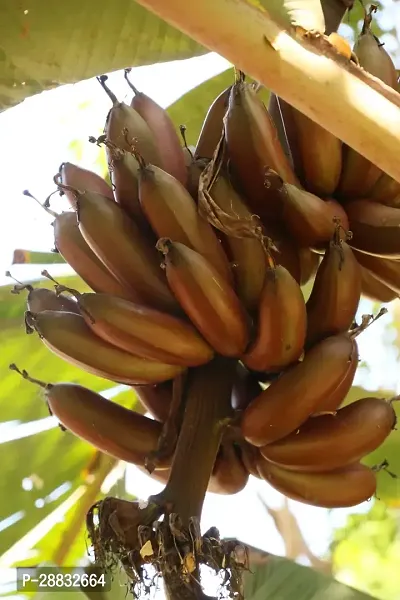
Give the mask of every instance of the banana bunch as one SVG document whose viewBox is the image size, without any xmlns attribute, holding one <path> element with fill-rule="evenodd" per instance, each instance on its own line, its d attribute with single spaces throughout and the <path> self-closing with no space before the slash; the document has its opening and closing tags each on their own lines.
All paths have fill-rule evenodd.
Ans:
<svg viewBox="0 0 400 600">
<path fill-rule="evenodd" d="M 55 283 L 55 291 L 28 287 L 25 327 L 61 358 L 99 377 L 130 385 L 151 418 L 124 408 L 83 387 L 71 383 L 41 384 L 49 407 L 64 428 L 106 453 L 144 469 L 161 448 L 167 422 L 177 416 L 175 391 L 191 371 L 205 365 L 220 355 L 235 364 L 231 395 L 232 417 L 222 436 L 207 490 L 228 495 L 244 489 L 250 474 L 265 480 L 287 497 L 319 507 L 342 507 L 356 505 L 376 493 L 376 471 L 363 465 L 361 459 L 381 445 L 395 426 L 394 402 L 368 397 L 341 408 L 354 379 L 359 360 L 356 338 L 370 322 L 354 323 L 361 295 L 388 303 L 400 294 L 400 185 L 289 105 L 280 104 L 290 153 L 284 150 L 272 117 L 242 72 L 214 101 L 207 114 L 195 149 L 183 145 L 166 111 L 132 85 L 126 70 L 125 77 L 134 95 L 130 105 L 118 101 L 102 76 L 98 80 L 112 102 L 101 137 L 93 139 L 106 153 L 112 186 L 96 174 L 70 163 L 63 163 L 53 181 L 68 200 L 71 210 L 54 216 L 54 246 L 92 291 L 83 294 Z M 371 31 L 371 10 L 354 49 L 361 66 L 394 87 L 394 66 Z M 151 477 L 168 482 L 175 446 L 153 463 Z M 301 287 L 313 280 L 312 292 L 306 303 Z"/>
</svg>

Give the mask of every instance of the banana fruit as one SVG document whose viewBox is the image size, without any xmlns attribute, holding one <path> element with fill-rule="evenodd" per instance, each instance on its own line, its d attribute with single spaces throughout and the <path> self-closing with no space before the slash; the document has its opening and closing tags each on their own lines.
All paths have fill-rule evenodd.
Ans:
<svg viewBox="0 0 400 600">
<path fill-rule="evenodd" d="M 268 216 L 275 215 L 277 210 L 276 201 L 280 194 L 280 190 L 282 180 L 295 185 L 300 185 L 291 165 L 280 144 L 274 123 L 264 105 L 251 85 L 240 80 L 231 87 L 228 110 L 224 119 L 226 141 L 229 157 L 251 208 L 255 213 L 261 216 Z M 266 185 L 266 178 L 271 171 L 275 174 L 272 178 L 274 185 Z"/>
<path fill-rule="evenodd" d="M 203 123 L 198 140 L 196 144 L 194 155 L 195 158 L 212 159 L 214 153 L 222 134 L 224 127 L 224 117 L 228 108 L 231 85 L 218 95 L 209 108 Z"/>
<path fill-rule="evenodd" d="M 257 309 L 258 304 L 264 282 L 267 266 L 266 253 L 261 239 L 256 237 L 237 237 L 233 231 L 237 225 L 244 221 L 248 223 L 252 222 L 252 215 L 245 203 L 233 187 L 228 178 L 227 174 L 221 174 L 214 180 L 209 191 L 209 195 L 225 217 L 227 228 L 232 228 L 233 235 L 225 234 L 225 240 L 231 260 L 237 294 L 247 310 L 251 312 Z"/>
<path fill-rule="evenodd" d="M 346 205 L 346 209 L 349 219 L 349 226 L 352 233 L 351 245 L 358 250 L 377 257 L 400 259 L 400 238 L 399 234 L 400 224 L 400 209 L 387 206 L 367 200 L 360 199 L 352 201 Z"/>
<path fill-rule="evenodd" d="M 73 192 L 69 191 L 69 186 L 84 191 L 91 191 L 96 192 L 105 196 L 111 200 L 114 200 L 114 195 L 112 189 L 105 180 L 95 173 L 72 163 L 65 162 L 60 165 L 59 170 L 54 179 L 55 183 L 58 185 L 63 184 L 62 192 L 67 198 L 72 207 L 75 208 L 76 198 Z"/>
<path fill-rule="evenodd" d="M 215 351 L 224 356 L 239 356 L 244 352 L 249 340 L 248 318 L 238 298 L 230 285 L 201 254 L 180 243 L 175 243 L 167 239 L 161 239 L 158 243 L 158 248 L 164 255 L 164 261 L 166 274 L 169 285 L 186 314 Z"/>
<path fill-rule="evenodd" d="M 347 331 L 350 327 L 355 317 L 360 299 L 361 293 L 361 274 L 359 264 L 348 244 L 339 239 L 337 231 L 325 254 L 317 271 L 310 297 L 307 302 L 307 333 L 306 346 L 311 346 L 329 336 Z"/>
<path fill-rule="evenodd" d="M 299 285 L 285 268 L 280 265 L 267 271 L 259 305 L 256 338 L 242 359 L 245 366 L 254 371 L 279 372 L 298 360 L 303 351 L 307 326 L 307 314 L 303 296 Z"/>
<path fill-rule="evenodd" d="M 392 431 L 396 422 L 396 415 L 391 402 L 379 398 L 369 397 L 357 401 L 342 408 L 335 413 L 317 416 L 306 421 L 299 429 L 283 439 L 262 447 L 260 451 L 264 458 L 287 469 L 292 470 L 310 472 L 325 472 L 348 466 L 360 460 L 380 446 Z"/>
<path fill-rule="evenodd" d="M 396 89 L 397 83 L 396 70 L 390 57 L 378 39 L 371 31 L 372 15 L 377 9 L 376 5 L 371 5 L 369 12 L 365 12 L 364 21 L 360 35 L 353 49 L 361 67 L 388 85 Z M 346 146 L 343 158 L 343 167 L 337 191 L 344 200 L 368 197 L 381 176 L 382 172 L 379 168 L 353 149 Z"/>
<path fill-rule="evenodd" d="M 164 277 L 157 252 L 134 220 L 127 215 L 119 205 L 98 194 L 89 192 L 81 193 L 77 191 L 77 210 L 79 229 L 88 245 L 97 256 L 124 288 L 130 290 L 133 299 L 153 307 L 168 310 L 176 310 L 176 303 L 169 289 Z"/>
<path fill-rule="evenodd" d="M 113 105 L 107 116 L 104 132 L 107 140 L 113 145 L 123 150 L 130 152 L 133 146 L 139 151 L 146 161 L 161 167 L 162 163 L 156 140 L 146 122 L 136 110 L 124 103 L 118 101 L 116 97 L 106 84 L 107 76 L 102 76 L 97 78 L 100 84 L 111 100 Z"/>
<path fill-rule="evenodd" d="M 228 281 L 232 281 L 232 276 L 229 263 L 220 242 L 210 224 L 200 215 L 196 205 L 189 193 L 179 181 L 161 169 L 141 163 L 139 174 L 139 197 L 142 210 L 152 228 L 159 238 L 168 237 L 173 241 L 181 243 L 201 254 Z"/>
<path fill-rule="evenodd" d="M 242 436 L 252 444 L 259 447 L 283 438 L 298 428 L 313 414 L 320 410 L 320 406 L 328 395 L 334 391 L 346 375 L 353 350 L 353 341 L 349 336 L 341 334 L 327 338 L 312 348 L 305 356 L 303 361 L 287 370 L 254 400 L 244 411 L 241 424 Z"/>
<path fill-rule="evenodd" d="M 134 299 L 135 295 L 132 291 L 117 280 L 99 259 L 86 242 L 80 231 L 77 219 L 76 212 L 66 212 L 58 215 L 53 223 L 55 247 L 68 263 L 90 288 L 96 292 L 101 292 L 113 294 L 119 297 L 127 299 Z"/>
<path fill-rule="evenodd" d="M 153 384 L 171 379 L 184 371 L 183 367 L 148 360 L 131 354 L 113 346 L 96 336 L 87 325 L 81 315 L 59 311 L 44 311 L 36 314 L 28 311 L 26 315 L 26 323 L 28 331 L 36 331 L 43 342 L 51 351 L 68 362 L 81 368 L 92 374 L 120 383 L 131 384 Z"/>
<path fill-rule="evenodd" d="M 288 498 L 314 506 L 326 508 L 340 508 L 354 506 L 369 499 L 376 493 L 376 475 L 370 468 L 358 463 L 330 472 L 318 473 L 296 472 L 287 470 L 268 461 L 259 461 L 258 467 L 261 477 L 265 480 L 274 488 Z"/>
<path fill-rule="evenodd" d="M 192 367 L 206 363 L 213 358 L 214 352 L 194 328 L 188 323 L 172 316 L 141 305 L 132 303 L 112 295 L 97 293 L 77 294 L 77 301 L 80 311 L 88 326 L 98 337 L 112 345 L 136 356 L 173 365 Z"/>
<path fill-rule="evenodd" d="M 161 167 L 169 174 L 177 179 L 181 184 L 186 185 L 187 173 L 184 155 L 178 135 L 170 118 L 167 112 L 151 98 L 136 88 L 128 78 L 129 69 L 125 69 L 125 78 L 134 95 L 130 105 L 143 119 L 147 124 L 156 141 L 161 163 Z"/>
<path fill-rule="evenodd" d="M 45 392 L 47 403 L 51 412 L 66 429 L 103 452 L 120 460 L 139 465 L 144 465 L 147 456 L 157 449 L 158 439 L 161 433 L 161 425 L 157 422 L 108 400 L 88 389 L 74 384 L 62 383 L 48 386 Z"/>
<path fill-rule="evenodd" d="M 155 420 L 164 423 L 168 419 L 172 397 L 172 382 L 171 380 L 155 385 L 142 385 L 132 386 L 140 402 L 143 406 L 152 416 Z"/>
</svg>

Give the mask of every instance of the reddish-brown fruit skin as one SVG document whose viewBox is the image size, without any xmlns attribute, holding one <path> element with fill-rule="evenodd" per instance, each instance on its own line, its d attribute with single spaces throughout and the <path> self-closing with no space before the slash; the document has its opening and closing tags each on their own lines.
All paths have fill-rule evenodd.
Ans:
<svg viewBox="0 0 400 600">
<path fill-rule="evenodd" d="M 175 243 L 168 241 L 168 248 L 166 252 L 165 263 L 167 279 L 171 289 L 185 312 L 203 336 L 216 351 L 222 355 L 236 357 L 241 355 L 247 346 L 249 336 L 247 316 L 238 298 L 228 282 L 213 268 L 203 256 L 180 243 Z"/>
<path fill-rule="evenodd" d="M 135 93 L 130 106 L 144 119 L 157 142 L 158 150 L 161 162 L 161 167 L 185 186 L 187 179 L 187 173 L 184 156 L 179 137 L 171 120 L 167 112 L 151 98 L 142 92 Z"/>
<path fill-rule="evenodd" d="M 72 163 L 66 162 L 59 167 L 59 182 L 64 185 L 73 187 L 82 191 L 89 191 L 96 192 L 105 196 L 111 200 L 114 200 L 114 196 L 113 191 L 104 179 L 95 173 L 91 171 L 78 166 Z M 76 195 L 70 190 L 62 188 L 62 190 L 72 207 L 76 208 Z"/>
<path fill-rule="evenodd" d="M 261 478 L 260 474 L 258 470 L 258 464 L 262 457 L 259 449 L 253 446 L 244 440 L 242 440 L 238 443 L 240 444 L 241 459 L 249 474 L 257 478 Z"/>
<path fill-rule="evenodd" d="M 322 398 L 315 411 L 316 414 L 326 411 L 336 411 L 345 399 L 352 386 L 359 361 L 358 347 L 356 340 L 353 340 L 353 347 L 351 355 L 349 358 L 348 367 L 342 379 L 335 389 L 332 390 L 326 397 Z"/>
<path fill-rule="evenodd" d="M 383 173 L 372 189 L 369 195 L 370 200 L 384 204 L 384 205 L 396 208 L 400 208 L 400 183 L 385 173 Z"/>
<path fill-rule="evenodd" d="M 57 311 L 44 311 L 33 315 L 34 321 L 34 328 L 40 336 L 44 344 L 59 357 L 95 375 L 106 378 L 119 383 L 134 384 L 154 384 L 174 378 L 183 372 L 184 368 L 177 366 L 149 360 L 135 356 L 111 345 L 97 337 L 86 324 L 83 318 L 76 314 Z"/>
<path fill-rule="evenodd" d="M 34 288 L 29 291 L 27 298 L 27 310 L 35 313 L 47 310 L 56 310 L 67 312 L 72 312 L 78 314 L 80 314 L 78 303 L 71 298 L 58 295 L 52 290 L 45 288 Z"/>
<path fill-rule="evenodd" d="M 360 265 L 361 275 L 361 287 L 362 295 L 374 301 L 378 302 L 389 303 L 398 297 L 398 293 L 379 281 L 373 274 L 373 273 L 366 268 Z M 399 282 L 400 284 L 400 277 Z"/>
<path fill-rule="evenodd" d="M 336 389 L 347 372 L 353 349 L 353 342 L 348 335 L 337 335 L 326 339 L 313 347 L 305 356 L 304 360 L 288 370 L 277 379 L 252 402 L 244 412 L 241 425 L 242 434 L 247 441 L 256 446 L 262 446 L 280 439 L 294 431 L 314 413 L 319 410 L 319 406 L 323 400 Z"/>
<path fill-rule="evenodd" d="M 263 223 L 265 233 L 272 241 L 277 250 L 271 249 L 271 255 L 275 263 L 282 266 L 287 269 L 295 280 L 300 284 L 301 278 L 301 260 L 298 246 L 290 234 L 282 230 L 282 228 L 265 221 Z"/>
<path fill-rule="evenodd" d="M 250 372 L 238 361 L 232 391 L 231 402 L 233 410 L 244 410 L 249 405 L 251 401 L 261 393 L 263 388 L 258 381 L 256 375 Z"/>
<path fill-rule="evenodd" d="M 158 253 L 138 224 L 124 212 L 120 206 L 104 197 L 93 193 L 79 194 L 78 203 L 78 213 L 79 229 L 92 250 L 121 284 L 130 290 L 135 300 L 161 310 L 173 311 L 177 309 L 176 302 L 169 289 L 162 270 Z"/>
<path fill-rule="evenodd" d="M 221 92 L 213 102 L 209 108 L 203 123 L 202 127 L 196 146 L 194 155 L 196 159 L 199 158 L 203 158 L 212 159 L 214 152 L 221 137 L 224 126 L 223 120 L 229 105 L 229 98 L 231 87 L 230 85 L 229 87 Z"/>
<path fill-rule="evenodd" d="M 260 239 L 256 237 L 237 237 L 233 235 L 225 234 L 224 243 L 232 263 L 236 291 L 247 310 L 252 311 L 257 308 L 265 276 L 267 265 L 265 249 Z M 253 216 L 245 202 L 232 186 L 226 173 L 220 174 L 209 191 L 211 198 L 224 213 L 230 217 L 227 221 L 228 226 L 233 227 L 232 223 L 243 221 L 251 222 Z"/>
<path fill-rule="evenodd" d="M 150 165 L 140 170 L 139 179 L 139 197 L 142 210 L 147 219 L 158 238 L 166 237 L 175 242 L 179 242 L 202 254 L 228 281 L 232 281 L 232 274 L 229 263 L 221 244 L 212 227 L 199 212 L 195 202 L 187 191 L 179 181 L 161 169 Z"/>
<path fill-rule="evenodd" d="M 326 130 L 299 111 L 290 106 L 292 113 L 291 125 L 295 129 L 294 134 L 299 151 L 299 155 L 301 160 L 301 171 L 306 189 L 315 194 L 326 196 L 334 193 L 340 177 L 342 160 L 342 142 Z"/>
<path fill-rule="evenodd" d="M 209 492 L 226 495 L 233 495 L 243 490 L 248 482 L 249 474 L 241 460 L 239 450 L 231 443 L 223 443 L 220 447 L 215 463 L 208 488 Z"/>
<path fill-rule="evenodd" d="M 387 206 L 374 202 L 362 199 L 349 202 L 346 206 L 346 210 L 349 219 L 350 229 L 353 235 L 350 242 L 351 246 L 365 253 L 380 257 L 400 259 L 400 209 Z"/>
<path fill-rule="evenodd" d="M 300 281 L 300 285 L 303 286 L 307 284 L 310 280 L 316 273 L 320 262 L 319 255 L 307 248 L 299 248 L 298 252 L 300 261 L 300 270 L 301 274 Z"/>
<path fill-rule="evenodd" d="M 264 105 L 250 85 L 239 81 L 230 89 L 229 106 L 224 121 L 227 145 L 230 159 L 236 172 L 252 210 L 261 216 L 275 215 L 280 206 L 277 202 L 280 194 L 273 184 L 271 188 L 265 185 L 266 171 L 271 168 L 278 175 L 277 179 L 280 187 L 282 179 L 293 184 L 299 184 L 290 163 L 281 146 L 274 123 Z"/>
<path fill-rule="evenodd" d="M 336 203 L 327 202 L 316 196 L 291 184 L 285 183 L 283 187 L 284 192 L 281 199 L 282 209 L 282 219 L 285 225 L 297 242 L 302 247 L 313 247 L 323 245 L 330 241 L 335 231 L 335 217 L 338 212 Z"/>
<path fill-rule="evenodd" d="M 81 313 L 91 330 L 102 339 L 119 348 L 135 355 L 151 360 L 189 367 L 194 367 L 209 362 L 215 354 L 212 349 L 199 334 L 191 324 L 165 313 L 106 294 L 80 294 L 78 301 Z"/>
<path fill-rule="evenodd" d="M 243 363 L 249 368 L 255 371 L 265 371 L 278 372 L 296 361 L 302 353 L 306 334 L 307 320 L 306 308 L 301 290 L 298 284 L 288 271 L 283 266 L 278 266 L 274 269 L 269 269 L 267 273 L 259 304 L 256 339 L 242 358 Z"/>
<path fill-rule="evenodd" d="M 347 232 L 349 229 L 349 220 L 346 211 L 342 205 L 338 201 L 333 198 L 326 198 L 324 201 L 326 206 L 328 206 L 331 212 L 333 218 L 338 220 L 343 230 Z"/>
<path fill-rule="evenodd" d="M 172 381 L 167 381 L 157 385 L 152 385 L 132 386 L 141 403 L 148 412 L 158 421 L 163 423 L 167 420 L 172 400 Z"/>
<path fill-rule="evenodd" d="M 75 435 L 96 447 L 97 449 L 118 459 L 139 465 L 143 465 L 147 456 L 157 449 L 158 438 L 161 433 L 161 425 L 157 422 L 108 400 L 86 388 L 73 384 L 56 384 L 46 391 L 47 402 L 52 413 L 64 427 Z"/>
<path fill-rule="evenodd" d="M 336 414 L 316 416 L 309 419 L 301 426 L 299 430 L 276 442 L 262 447 L 260 451 L 264 458 L 288 469 L 311 472 L 324 472 L 344 467 L 358 461 L 364 456 L 372 452 L 382 444 L 394 427 L 396 420 L 396 415 L 390 402 L 377 398 L 369 397 L 357 401 L 338 410 Z"/>
<path fill-rule="evenodd" d="M 376 475 L 371 469 L 361 464 L 350 465 L 342 469 L 325 473 L 311 473 L 290 471 L 264 460 L 259 462 L 258 466 L 261 477 L 267 481 L 275 489 L 291 499 L 314 506 L 328 508 L 334 508 L 349 507 L 357 505 L 373 496 L 376 490 Z"/>
<path fill-rule="evenodd" d="M 359 265 L 350 247 L 344 242 L 340 243 L 332 242 L 325 253 L 317 272 L 310 297 L 307 303 L 307 336 L 306 345 L 309 347 L 328 336 L 347 331 L 355 318 L 361 294 L 361 275 Z"/>
<path fill-rule="evenodd" d="M 361 265 L 370 271 L 377 280 L 392 290 L 398 295 L 400 295 L 400 260 L 391 260 L 373 256 L 355 251 L 356 258 Z"/>
<path fill-rule="evenodd" d="M 120 103 L 116 102 L 108 114 L 104 130 L 108 140 L 110 142 L 122 150 L 131 152 L 133 145 L 146 162 L 162 167 L 161 159 L 155 138 L 146 122 L 139 114 L 136 110 L 124 103 Z"/>
<path fill-rule="evenodd" d="M 141 218 L 143 217 L 139 201 L 138 178 L 138 172 L 139 166 L 137 161 L 131 153 L 114 149 L 106 148 L 109 166 L 110 178 L 114 187 L 114 194 L 116 202 L 130 215 L 136 218 Z"/>
<path fill-rule="evenodd" d="M 125 299 L 136 299 L 133 291 L 123 285 L 112 275 L 104 264 L 99 259 L 91 249 L 80 232 L 76 214 L 73 212 L 65 212 L 58 215 L 54 222 L 54 231 L 55 245 L 60 253 L 68 263 L 93 291 L 98 292 L 110 293 Z"/>
</svg>

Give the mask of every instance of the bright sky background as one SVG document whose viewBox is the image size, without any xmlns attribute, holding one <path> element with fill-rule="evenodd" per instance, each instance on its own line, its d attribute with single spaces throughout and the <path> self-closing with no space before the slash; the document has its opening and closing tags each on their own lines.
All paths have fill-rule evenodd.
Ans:
<svg viewBox="0 0 400 600">
<path fill-rule="evenodd" d="M 79 139 L 84 142 L 81 166 L 92 169 L 97 156 L 97 148 L 87 142 L 88 136 L 99 134 L 110 106 L 110 101 L 95 80 L 88 80 L 75 85 L 68 85 L 32 98 L 0 115 L 2 182 L 0 233 L 0 286 L 10 282 L 2 274 L 9 268 L 13 250 L 17 248 L 46 251 L 53 247 L 52 219 L 33 201 L 20 193 L 27 188 L 42 201 L 54 188 L 52 178 L 63 161 L 76 161 L 76 156 L 68 147 L 72 140 Z M 282 497 L 264 482 L 252 478 L 247 488 L 237 496 L 227 497 L 208 495 L 203 515 L 203 528 L 217 524 L 223 536 L 236 536 L 244 542 L 274 553 L 284 554 L 284 547 L 270 517 L 263 511 L 257 496 L 258 491 L 270 506 L 277 507 L 282 503 Z M 191 88 L 228 67 L 228 63 L 213 53 L 196 59 L 134 69 L 131 77 L 137 87 L 165 107 Z M 400 384 L 396 371 L 396 354 L 386 347 L 391 335 L 390 331 L 383 334 L 384 325 L 390 322 L 390 316 L 385 316 L 359 338 L 361 359 L 367 362 L 371 369 L 359 374 L 356 381 L 371 389 L 382 387 L 400 390 Z M 355 512 L 355 508 L 330 511 L 310 507 L 294 502 L 290 502 L 312 552 L 318 555 L 325 554 L 329 544 L 332 528 L 344 523 L 347 514 Z M 160 485 L 133 467 L 129 467 L 128 487 L 130 491 L 144 498 L 160 489 Z M 109 75 L 109 85 L 121 100 L 131 97 L 121 72 Z M 40 270 L 30 267 L 12 267 L 13 274 L 20 279 L 37 275 Z M 360 313 L 371 312 L 370 303 L 363 301 Z M 66 269 L 54 267 L 50 270 L 56 275 Z M 364 504 L 359 510 L 367 510 L 370 505 Z M 8 516 L 0 514 L 0 520 Z"/>
</svg>

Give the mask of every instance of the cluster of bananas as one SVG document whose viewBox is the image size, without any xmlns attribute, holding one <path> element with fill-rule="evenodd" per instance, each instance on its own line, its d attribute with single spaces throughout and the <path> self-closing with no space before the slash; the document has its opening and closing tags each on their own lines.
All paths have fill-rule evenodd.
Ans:
<svg viewBox="0 0 400 600">
<path fill-rule="evenodd" d="M 353 506 L 375 494 L 376 473 L 359 461 L 383 442 L 396 423 L 392 402 L 370 397 L 340 408 L 351 386 L 358 365 L 357 336 L 364 327 L 353 324 L 361 294 L 387 303 L 400 293 L 400 184 L 296 110 L 275 99 L 283 117 L 290 156 L 282 146 L 272 117 L 258 96 L 256 87 L 239 74 L 234 84 L 220 94 L 209 109 L 196 148 L 183 147 L 167 112 L 129 83 L 135 94 L 130 106 L 117 100 L 102 76 L 98 80 L 113 102 L 102 136 L 95 141 L 106 151 L 112 187 L 97 174 L 65 162 L 54 179 L 73 210 L 54 216 L 55 247 L 93 292 L 82 294 L 56 284 L 56 291 L 30 288 L 26 316 L 27 331 L 36 331 L 45 345 L 62 358 L 98 376 L 132 386 L 152 419 L 117 405 L 74 383 L 45 385 L 48 407 L 65 428 L 107 454 L 143 467 L 148 456 L 155 452 L 171 407 L 173 380 L 220 355 L 238 361 L 232 391 L 232 408 L 240 417 L 240 427 L 227 433 L 220 446 L 208 490 L 229 495 L 244 488 L 250 474 L 264 479 L 286 496 L 319 507 Z M 398 86 L 392 62 L 370 30 L 370 13 L 355 48 L 360 65 L 390 85 Z M 157 480 L 168 481 L 171 457 L 151 472 Z M 305 302 L 301 287 L 314 277 L 311 297 Z"/>
</svg>

